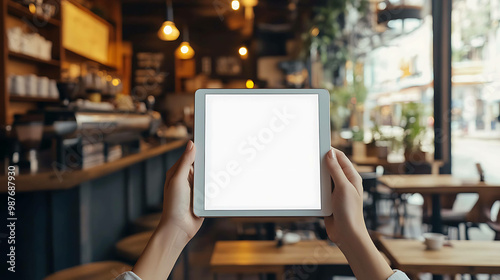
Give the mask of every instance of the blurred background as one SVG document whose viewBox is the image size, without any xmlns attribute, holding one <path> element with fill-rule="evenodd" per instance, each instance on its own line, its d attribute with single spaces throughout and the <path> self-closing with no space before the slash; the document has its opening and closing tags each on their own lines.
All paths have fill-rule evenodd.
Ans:
<svg viewBox="0 0 500 280">
<path fill-rule="evenodd" d="M 19 224 L 20 255 L 29 265 L 18 279 L 39 279 L 64 268 L 109 259 L 128 259 L 115 251 L 117 241 L 137 231 L 137 218 L 157 222 L 165 170 L 175 162 L 193 131 L 194 92 L 200 88 L 325 88 L 330 92 L 331 137 L 333 146 L 343 150 L 361 170 L 378 176 L 390 174 L 450 174 L 459 180 L 486 178 L 487 182 L 499 184 L 500 122 L 500 0 L 166 0 L 2 0 L 1 11 L 0 125 L 2 182 L 7 181 L 7 167 L 16 166 L 19 215 L 25 222 Z M 428 228 L 422 227 L 431 198 L 417 193 L 403 196 L 387 196 L 386 204 L 378 205 L 383 227 L 372 221 L 372 229 L 414 238 Z M 274 227 L 291 222 L 241 222 L 208 222 L 212 239 L 194 244 L 212 244 L 195 255 L 202 259 L 199 277 L 206 271 L 214 240 L 248 237 L 266 232 L 268 239 L 274 239 Z M 456 193 L 443 207 L 465 215 L 480 201 L 476 193 Z M 473 235 L 480 239 L 492 239 L 496 231 L 483 224 L 472 229 Z M 452 234 L 458 238 L 469 230 L 464 217 Z M 185 264 L 175 271 L 179 277 L 188 278 L 189 266 Z M 314 222 L 304 228 L 320 235 L 322 224 Z M 6 201 L 8 195 L 6 187 L 0 197 Z M 379 204 L 370 197 L 366 204 Z M 410 223 L 400 222 L 409 216 Z M 129 256 L 129 264 L 136 260 Z"/>
</svg>

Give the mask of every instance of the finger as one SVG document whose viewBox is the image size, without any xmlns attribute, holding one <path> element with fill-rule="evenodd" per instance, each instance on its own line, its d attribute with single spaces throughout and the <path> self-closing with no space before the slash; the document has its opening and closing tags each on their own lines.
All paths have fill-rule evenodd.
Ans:
<svg viewBox="0 0 500 280">
<path fill-rule="evenodd" d="M 179 161 L 179 164 L 175 173 L 173 176 L 182 179 L 186 180 L 188 177 L 190 169 L 194 161 L 195 157 L 195 153 L 196 149 L 193 142 L 189 140 L 187 146 L 186 144 L 186 149 L 181 158 Z"/>
<path fill-rule="evenodd" d="M 345 176 L 356 188 L 359 194 L 363 194 L 362 183 L 362 178 L 354 167 L 352 163 L 347 157 L 345 154 L 340 151 L 336 149 L 334 149 L 337 156 L 338 163 L 339 163 Z"/>
<path fill-rule="evenodd" d="M 335 149 L 331 148 L 327 153 L 325 157 L 326 165 L 329 172 L 334 182 L 335 186 L 334 191 L 345 187 L 346 186 L 351 184 L 345 175 L 338 161 Z"/>
<path fill-rule="evenodd" d="M 180 159 L 167 171 L 166 176 L 166 181 L 165 181 L 167 185 L 168 185 L 168 184 L 175 173 L 178 167 L 180 160 Z"/>
</svg>

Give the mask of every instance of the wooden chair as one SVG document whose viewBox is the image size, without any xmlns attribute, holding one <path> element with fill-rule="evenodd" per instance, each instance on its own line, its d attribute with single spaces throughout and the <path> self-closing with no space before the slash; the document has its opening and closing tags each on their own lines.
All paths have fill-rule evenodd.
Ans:
<svg viewBox="0 0 500 280">
<path fill-rule="evenodd" d="M 378 226 L 378 215 L 377 206 L 380 196 L 377 192 L 376 187 L 377 189 L 377 174 L 374 172 L 361 172 L 359 173 L 362 178 L 363 189 L 368 195 L 368 200 L 364 201 L 364 205 L 363 208 L 366 219 L 368 223 L 368 227 L 372 230 L 376 230 Z"/>
<path fill-rule="evenodd" d="M 479 201 L 481 202 L 483 219 L 494 232 L 495 230 L 495 236 L 494 240 L 500 240 L 500 210 L 498 211 L 497 216 L 495 221 L 494 222 L 491 216 L 491 211 L 493 206 L 495 202 L 500 201 L 500 194 L 496 194 L 498 195 L 490 196 L 486 195 L 482 196 L 480 194 L 480 198 Z"/>
<path fill-rule="evenodd" d="M 116 252 L 119 258 L 132 262 L 136 262 L 142 253 L 146 246 L 153 232 L 154 231 L 144 232 L 135 234 L 127 237 L 117 242 L 115 246 Z"/>
<path fill-rule="evenodd" d="M 497 215 L 496 221 L 492 221 L 491 218 L 487 223 L 490 227 L 491 229 L 495 231 L 496 235 L 494 240 L 500 240 L 500 210 Z"/>
<path fill-rule="evenodd" d="M 465 225 L 465 239 L 469 240 L 468 230 L 475 225 L 469 222 L 467 218 L 469 211 L 453 211 L 453 205 L 455 202 L 457 194 L 441 194 L 441 203 L 442 207 L 441 211 L 442 223 L 445 227 L 445 234 L 448 228 L 457 228 L 458 239 L 461 239 L 460 232 L 459 228 L 461 223 Z M 423 213 L 422 218 L 422 223 L 430 225 L 431 223 L 431 214 L 432 210 L 431 205 L 431 195 L 424 195 L 424 203 L 422 209 Z"/>
<path fill-rule="evenodd" d="M 59 271 L 44 278 L 44 280 L 112 280 L 125 271 L 129 271 L 133 268 L 129 265 L 121 262 L 113 261 L 103 261 L 101 262 L 97 262 L 85 264 L 69 268 Z"/>
</svg>

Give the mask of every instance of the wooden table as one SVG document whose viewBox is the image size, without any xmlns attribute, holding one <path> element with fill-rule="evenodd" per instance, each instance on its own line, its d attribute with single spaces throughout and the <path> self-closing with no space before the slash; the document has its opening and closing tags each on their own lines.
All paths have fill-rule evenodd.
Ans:
<svg viewBox="0 0 500 280">
<path fill-rule="evenodd" d="M 373 172 L 375 171 L 375 167 L 377 166 L 369 165 L 358 165 L 354 163 L 353 164 L 354 167 L 358 173 Z"/>
<path fill-rule="evenodd" d="M 440 250 L 436 251 L 425 250 L 425 246 L 421 241 L 415 240 L 408 240 L 380 239 L 380 250 L 386 254 L 395 268 L 399 269 L 410 275 L 415 275 L 421 272 L 427 272 L 435 274 L 476 274 L 481 273 L 492 274 L 496 274 L 500 273 L 500 241 L 470 241 L 466 240 L 456 241 L 450 241 L 453 247 L 444 247 Z"/>
<path fill-rule="evenodd" d="M 319 222 L 320 218 L 316 217 L 236 217 L 232 218 L 229 218 L 229 221 L 238 225 L 238 229 L 240 230 L 240 226 L 244 224 L 254 224 L 256 233 L 258 239 L 263 240 L 275 240 L 276 224 L 287 224 L 289 225 L 299 223 L 307 223 L 311 224 Z M 264 229 L 265 233 L 263 236 L 261 233 L 262 229 Z"/>
<path fill-rule="evenodd" d="M 284 279 L 285 266 L 294 265 L 300 265 L 304 266 L 306 272 L 316 269 L 318 265 L 348 265 L 347 261 L 338 247 L 329 245 L 325 240 L 311 240 L 309 241 L 302 241 L 296 244 L 289 245 L 285 245 L 279 248 L 276 245 L 276 241 L 219 241 L 215 244 L 210 263 L 214 277 L 218 273 L 271 273 L 276 274 L 277 279 Z"/>
<path fill-rule="evenodd" d="M 392 190 L 397 193 L 409 193 L 432 194 L 432 215 L 431 222 L 433 231 L 441 233 L 442 232 L 441 209 L 440 194 L 447 193 L 471 193 L 494 194 L 500 192 L 500 184 L 491 184 L 483 182 L 471 180 L 462 180 L 451 175 L 442 174 L 438 175 L 385 175 L 378 178 L 378 181 Z"/>
<path fill-rule="evenodd" d="M 359 166 L 368 166 L 373 168 L 379 166 L 383 166 L 385 170 L 393 174 L 405 174 L 405 163 L 404 158 L 397 159 L 394 161 L 390 161 L 386 159 L 382 159 L 377 157 L 373 157 L 353 156 L 351 159 L 353 163 Z M 430 165 L 432 174 L 439 174 L 439 168 L 444 165 L 443 161 L 437 160 L 431 160 L 433 161 L 428 161 L 422 162 Z"/>
</svg>

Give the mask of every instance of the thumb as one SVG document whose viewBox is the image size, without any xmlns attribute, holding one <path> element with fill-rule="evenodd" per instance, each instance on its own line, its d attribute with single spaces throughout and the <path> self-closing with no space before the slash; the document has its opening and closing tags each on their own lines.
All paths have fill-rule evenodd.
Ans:
<svg viewBox="0 0 500 280">
<path fill-rule="evenodd" d="M 333 180 L 335 185 L 334 190 L 343 188 L 348 185 L 350 184 L 338 160 L 337 156 L 337 151 L 333 148 L 331 148 L 327 153 L 325 156 L 326 165 L 329 172 Z M 338 152 L 341 153 L 339 150 Z"/>
<path fill-rule="evenodd" d="M 195 159 L 195 155 L 196 149 L 193 142 L 189 140 L 186 146 L 186 149 L 181 157 L 175 176 L 179 178 L 188 178 L 189 172 L 193 163 Z"/>
</svg>

